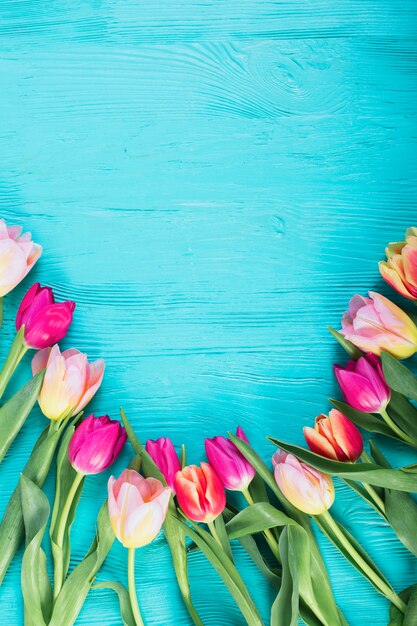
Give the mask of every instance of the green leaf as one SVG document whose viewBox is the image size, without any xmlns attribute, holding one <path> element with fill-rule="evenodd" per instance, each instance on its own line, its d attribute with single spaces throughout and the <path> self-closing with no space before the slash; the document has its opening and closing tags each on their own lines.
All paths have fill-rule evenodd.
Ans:
<svg viewBox="0 0 417 626">
<path fill-rule="evenodd" d="M 400 593 L 399 596 L 403 601 L 407 603 L 407 607 L 406 614 L 403 614 L 396 606 L 392 605 L 390 607 L 390 620 L 388 626 L 414 626 L 417 622 L 417 608 L 416 604 L 417 598 L 417 584 L 414 584 Z"/>
<path fill-rule="evenodd" d="M 10 498 L 0 526 L 0 584 L 24 536 L 24 524 L 21 504 L 20 485 L 20 481 Z M 57 429 L 54 424 L 45 429 L 39 438 L 23 471 L 24 475 L 39 487 L 42 487 L 48 473 L 63 429 Z"/>
<path fill-rule="evenodd" d="M 92 586 L 93 589 L 107 588 L 111 589 L 117 593 L 119 601 L 122 620 L 124 626 L 136 626 L 136 624 L 132 611 L 130 599 L 129 594 L 127 590 L 121 583 L 114 581 L 105 581 L 107 582 L 98 583 Z"/>
<path fill-rule="evenodd" d="M 356 346 L 348 340 L 338 331 L 329 326 L 327 328 L 331 334 L 341 346 L 348 354 L 351 358 L 356 360 L 362 356 L 363 352 L 359 350 Z"/>
<path fill-rule="evenodd" d="M 401 394 L 395 391 L 391 391 L 391 398 L 388 407 L 389 411 L 397 425 L 405 432 L 413 438 L 417 439 L 417 409 L 412 405 L 410 401 Z"/>
<path fill-rule="evenodd" d="M 186 449 L 184 444 L 183 443 L 181 447 L 180 464 L 181 468 L 184 468 L 186 465 Z"/>
<path fill-rule="evenodd" d="M 45 369 L 31 379 L 0 408 L 0 463 L 25 422 L 37 400 L 44 376 Z"/>
<path fill-rule="evenodd" d="M 346 479 L 342 479 L 347 485 L 359 495 L 386 521 L 387 521 L 384 511 L 382 511 L 368 492 L 363 486 L 362 484 L 357 482 Z M 375 488 L 376 492 L 379 488 Z M 381 491 L 384 493 L 384 490 Z"/>
<path fill-rule="evenodd" d="M 298 587 L 297 564 L 293 548 L 293 543 L 288 542 L 288 529 L 285 529 L 280 536 L 279 546 L 282 563 L 282 583 L 278 594 L 272 606 L 271 613 L 271 626 L 297 626 L 298 622 L 299 602 Z"/>
<path fill-rule="evenodd" d="M 231 519 L 226 525 L 226 529 L 230 540 L 239 538 L 245 535 L 259 533 L 267 529 L 289 525 L 299 526 L 298 522 L 289 517 L 269 503 L 261 502 L 250 506 L 244 509 Z"/>
<path fill-rule="evenodd" d="M 355 409 L 354 409 L 344 402 L 333 399 L 329 399 L 331 404 L 353 422 L 356 426 L 360 427 L 369 432 L 373 432 L 381 434 L 403 442 L 403 440 L 395 434 L 392 430 L 381 418 L 369 413 L 364 413 Z"/>
<path fill-rule="evenodd" d="M 417 379 L 414 375 L 408 368 L 387 352 L 382 352 L 381 358 L 384 375 L 389 386 L 394 390 L 413 400 L 417 400 Z"/>
<path fill-rule="evenodd" d="M 227 555 L 223 550 L 219 549 L 219 545 L 208 532 L 194 524 L 192 528 L 188 527 L 184 522 L 174 517 L 176 523 L 185 529 L 184 530 L 202 551 L 218 573 L 228 588 L 246 621 L 249 626 L 264 626 L 260 615 L 241 578 L 237 570 Z"/>
<path fill-rule="evenodd" d="M 359 463 L 353 464 L 341 462 L 326 458 L 316 454 L 299 446 L 288 444 L 277 439 L 268 437 L 269 441 L 286 452 L 292 454 L 304 462 L 325 473 L 338 476 L 342 478 L 349 479 L 382 487 L 386 487 L 398 490 L 417 493 L 417 473 L 402 470 L 386 469 L 373 463 Z"/>
<path fill-rule="evenodd" d="M 229 539 L 224 520 L 221 513 L 214 521 L 214 527 L 218 537 L 219 537 L 222 547 L 224 551 L 229 557 L 233 564 L 234 561 Z"/>
<path fill-rule="evenodd" d="M 47 498 L 38 486 L 22 474 L 20 484 L 21 500 L 26 536 L 26 542 L 27 546 L 23 556 L 21 571 L 21 580 L 25 611 L 28 619 L 24 620 L 34 626 L 46 626 L 49 622 L 52 605 L 52 591 L 46 567 L 46 556 L 41 547 L 41 543 L 49 515 L 49 503 Z"/>
</svg>

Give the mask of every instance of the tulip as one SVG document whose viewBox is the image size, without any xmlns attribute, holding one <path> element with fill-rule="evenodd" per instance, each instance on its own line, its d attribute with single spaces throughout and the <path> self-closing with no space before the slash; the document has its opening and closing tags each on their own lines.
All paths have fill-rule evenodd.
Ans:
<svg viewBox="0 0 417 626">
<path fill-rule="evenodd" d="M 77 427 L 70 441 L 68 448 L 68 456 L 71 464 L 76 471 L 84 475 L 97 474 L 107 469 L 116 459 L 120 453 L 123 447 L 127 437 L 126 432 L 119 421 L 110 419 L 108 415 L 97 417 L 90 415 Z"/>
<path fill-rule="evenodd" d="M 334 365 L 334 372 L 343 395 L 346 402 L 356 409 L 363 412 L 379 413 L 385 409 L 391 397 L 391 392 L 386 382 L 379 359 L 373 353 L 369 353 L 356 360 L 350 360 L 344 368 L 338 365 Z"/>
<path fill-rule="evenodd" d="M 232 441 L 222 436 L 217 436 L 211 439 L 207 438 L 205 441 L 205 448 L 208 460 L 210 464 L 215 470 L 225 488 L 229 490 L 245 492 L 254 477 L 256 472 L 252 465 L 247 461 Z M 248 442 L 247 438 L 240 426 L 239 426 L 236 432 L 236 436 L 245 441 Z"/>
<path fill-rule="evenodd" d="M 343 315 L 341 334 L 361 350 L 373 353 L 380 356 L 382 350 L 386 351 L 399 359 L 407 358 L 417 351 L 417 328 L 409 316 L 396 305 L 380 294 L 373 292 L 369 292 L 369 299 L 356 294 L 349 303 L 349 310 Z"/>
<path fill-rule="evenodd" d="M 145 478 L 135 471 L 126 469 L 117 480 L 112 475 L 108 482 L 108 504 L 110 520 L 115 536 L 126 548 L 138 548 L 149 544 L 158 534 L 165 519 L 171 494 L 170 488 L 165 486 L 158 480 L 154 478 Z"/>
<path fill-rule="evenodd" d="M 172 442 L 169 438 L 162 437 L 156 440 L 148 440 L 146 443 L 146 450 L 163 475 L 168 485 L 171 489 L 173 494 L 175 495 L 175 488 L 174 481 L 176 472 L 181 470 L 181 465 Z"/>
<path fill-rule="evenodd" d="M 41 287 L 39 283 L 35 283 L 28 291 L 22 300 L 17 313 L 16 320 L 16 328 L 17 332 L 24 325 L 24 340 L 29 347 L 37 350 L 49 347 L 61 340 L 66 334 L 72 321 L 72 317 L 75 307 L 75 303 L 71 301 L 59 303 L 55 303 L 54 295 L 51 287 Z"/>
<path fill-rule="evenodd" d="M 4 296 L 18 285 L 28 273 L 42 254 L 42 247 L 32 241 L 30 232 L 22 234 L 22 228 L 18 226 L 13 226 L 7 227 L 4 220 L 0 218 L 0 298 Z"/>
<path fill-rule="evenodd" d="M 76 414 L 84 408 L 94 395 L 101 384 L 103 378 L 105 365 L 103 360 L 99 359 L 90 364 L 86 355 L 75 349 L 66 350 L 61 353 L 58 344 L 51 349 L 47 348 L 38 352 L 32 360 L 32 370 L 34 375 L 46 367 L 45 377 L 39 396 L 39 405 L 45 416 L 54 421 L 58 421 Z"/>
<path fill-rule="evenodd" d="M 405 297 L 413 300 L 417 300 L 417 228 L 411 227 L 406 232 L 406 236 L 405 241 L 401 242 L 390 243 L 386 249 L 387 261 L 379 261 L 379 267 L 380 273 L 387 283 L 391 285 L 398 292 Z"/>
<path fill-rule="evenodd" d="M 185 467 L 175 475 L 175 486 L 178 503 L 185 514 L 191 521 L 210 523 L 223 512 L 226 504 L 226 498 L 224 489 L 221 481 L 215 471 L 208 463 L 202 462 L 201 466 L 191 465 Z"/>
<path fill-rule="evenodd" d="M 322 414 L 316 417 L 314 428 L 304 427 L 304 435 L 309 448 L 314 452 L 328 458 L 344 462 L 354 462 L 359 459 L 363 451 L 363 439 L 357 427 L 346 417 L 339 410 L 333 409 L 328 416 Z"/>
<path fill-rule="evenodd" d="M 318 515 L 328 510 L 333 503 L 335 495 L 333 482 L 331 476 L 323 473 L 300 461 L 294 456 L 283 451 L 279 450 L 273 456 L 272 460 L 274 467 L 274 475 L 278 486 L 283 494 L 290 503 L 300 510 L 311 515 Z"/>
</svg>

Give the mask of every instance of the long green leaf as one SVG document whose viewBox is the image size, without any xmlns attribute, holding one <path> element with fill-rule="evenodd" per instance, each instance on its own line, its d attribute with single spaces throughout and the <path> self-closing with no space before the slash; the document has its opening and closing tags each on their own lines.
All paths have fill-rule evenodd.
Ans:
<svg viewBox="0 0 417 626">
<path fill-rule="evenodd" d="M 413 400 L 417 400 L 417 379 L 411 371 L 403 364 L 387 352 L 382 352 L 382 356 L 381 356 L 383 371 L 388 385 L 394 390 Z"/>
<path fill-rule="evenodd" d="M 407 604 L 407 609 L 405 615 L 395 606 L 391 604 L 390 609 L 390 620 L 388 626 L 415 626 L 417 623 L 417 584 L 415 584 L 406 589 L 399 594 L 400 598 Z"/>
<path fill-rule="evenodd" d="M 46 567 L 46 556 L 41 547 L 41 543 L 49 515 L 49 503 L 47 498 L 38 486 L 22 474 L 20 484 L 21 499 L 26 535 L 26 542 L 27 546 L 23 557 L 21 571 L 21 580 L 25 611 L 28 617 L 25 621 L 34 626 L 46 626 L 49 622 L 52 605 L 52 590 Z"/>
<path fill-rule="evenodd" d="M 280 537 L 279 546 L 282 563 L 282 582 L 281 587 L 271 609 L 271 626 L 297 626 L 298 622 L 299 602 L 298 586 L 297 565 L 296 559 L 293 548 L 293 543 L 288 542 L 288 529 L 284 529 Z"/>
<path fill-rule="evenodd" d="M 351 358 L 356 360 L 364 354 L 357 348 L 338 331 L 329 326 L 327 328 L 332 335 L 341 346 L 348 354 Z"/>
<path fill-rule="evenodd" d="M 0 408 L 0 463 L 24 424 L 32 409 L 37 400 L 44 376 L 45 369 L 31 379 Z"/>
<path fill-rule="evenodd" d="M 226 525 L 226 529 L 230 540 L 239 538 L 245 535 L 259 533 L 265 530 L 279 526 L 284 526 L 288 525 L 299 526 L 298 522 L 289 517 L 269 503 L 261 502 L 253 505 L 244 509 L 231 519 Z"/>
<path fill-rule="evenodd" d="M 401 429 L 413 438 L 417 439 L 417 409 L 412 405 L 410 401 L 401 394 L 395 391 L 392 391 L 390 401 L 388 407 L 388 411 L 394 420 Z"/>
<path fill-rule="evenodd" d="M 92 586 L 93 589 L 107 588 L 111 589 L 116 592 L 119 600 L 120 610 L 123 623 L 124 626 L 137 626 L 133 614 L 129 594 L 127 590 L 121 583 L 114 581 L 105 581 L 107 582 L 97 583 Z"/>
<path fill-rule="evenodd" d="M 355 463 L 357 464 L 344 463 L 323 457 L 299 446 L 288 444 L 277 439 L 268 437 L 269 441 L 286 452 L 292 454 L 304 462 L 325 473 L 382 487 L 394 489 L 401 491 L 417 493 L 417 472 L 390 469 L 386 469 L 375 464 L 367 463 Z"/>
</svg>

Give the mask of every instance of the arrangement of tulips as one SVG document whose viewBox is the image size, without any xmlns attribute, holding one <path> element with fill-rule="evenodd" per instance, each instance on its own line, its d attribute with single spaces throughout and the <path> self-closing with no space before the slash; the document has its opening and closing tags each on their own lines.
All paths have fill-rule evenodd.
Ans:
<svg viewBox="0 0 417 626">
<path fill-rule="evenodd" d="M 417 464 L 394 470 L 371 438 L 367 453 L 360 429 L 395 439 L 417 449 L 417 377 L 400 361 L 417 353 L 417 329 L 412 316 L 384 296 L 370 291 L 369 297 L 354 296 L 342 320 L 341 331 L 329 330 L 350 356 L 346 364 L 333 367 L 344 401 L 332 400 L 333 409 L 316 417 L 314 425 L 303 428 L 307 449 L 268 437 L 276 449 L 267 464 L 257 454 L 240 426 L 226 437 L 218 435 L 205 440 L 206 460 L 197 465 L 187 464 L 185 446 L 178 455 L 173 442 L 165 436 L 142 444 L 122 409 L 121 421 L 105 416 L 83 415 L 83 411 L 100 387 L 105 367 L 102 359 L 90 363 L 86 355 L 75 349 L 61 351 L 58 342 L 65 337 L 73 318 L 75 302 L 56 302 L 51 288 L 33 284 L 23 298 L 16 315 L 16 335 L 0 374 L 0 399 L 26 351 L 37 350 L 32 359 L 32 378 L 0 407 L 0 463 L 18 435 L 36 402 L 49 422 L 35 444 L 0 523 L 0 585 L 21 543 L 25 543 L 21 574 L 26 626 L 68 626 L 73 625 L 91 588 L 107 587 L 117 592 L 124 626 L 141 626 L 145 623 L 135 585 L 135 551 L 152 542 L 162 529 L 169 547 L 180 592 L 193 624 L 204 626 L 194 605 L 188 571 L 190 553 L 200 549 L 222 579 L 249 626 L 263 626 L 263 619 L 236 566 L 232 547 L 238 540 L 275 591 L 269 622 L 272 626 L 297 626 L 299 618 L 308 626 L 346 626 L 347 622 L 334 599 L 329 578 L 311 525 L 313 521 L 349 562 L 389 601 L 389 626 L 411 626 L 417 623 L 417 584 L 399 593 L 352 535 L 329 512 L 335 498 L 333 475 L 346 483 L 391 526 L 401 543 L 417 558 L 417 504 L 409 494 L 417 492 Z M 71 531 L 86 478 L 107 470 L 117 458 L 128 438 L 135 455 L 119 477 L 109 477 L 107 497 L 98 515 L 96 536 L 84 558 L 70 571 Z M 0 300 L 23 280 L 43 252 L 18 226 L 8 226 L 0 219 Z M 386 261 L 379 263 L 382 276 L 400 295 L 417 302 L 417 228 L 409 228 L 404 242 L 388 244 Z M 116 537 L 127 550 L 127 587 L 120 581 L 97 582 L 96 578 Z M 42 487 L 53 463 L 55 467 L 55 495 L 52 513 Z M 42 543 L 48 523 L 53 566 L 53 579 L 49 579 Z M 241 510 L 235 509 L 227 493 L 240 491 Z"/>
</svg>

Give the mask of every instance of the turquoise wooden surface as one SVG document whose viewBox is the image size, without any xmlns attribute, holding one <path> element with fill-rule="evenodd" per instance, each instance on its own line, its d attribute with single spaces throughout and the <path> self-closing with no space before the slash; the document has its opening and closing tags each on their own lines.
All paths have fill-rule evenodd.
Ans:
<svg viewBox="0 0 417 626">
<path fill-rule="evenodd" d="M 2 360 L 13 333 L 13 316 L 20 298 L 33 279 L 53 286 L 58 296 L 77 301 L 74 323 L 65 343 L 107 360 L 104 385 L 90 409 L 115 416 L 122 404 L 142 438 L 166 435 L 187 446 L 190 462 L 203 458 L 203 437 L 225 432 L 240 423 L 256 447 L 268 458 L 273 451 L 263 438 L 267 434 L 302 443 L 302 426 L 327 409 L 326 397 L 337 394 L 330 365 L 343 357 L 326 332 L 327 323 L 336 326 L 351 294 L 372 288 L 391 293 L 378 277 L 377 265 L 387 241 L 401 238 L 406 227 L 416 223 L 416 136 L 417 8 L 413 0 L 221 1 L 74 0 L 70 1 L 2 0 L 0 7 L 0 83 L 1 217 L 25 225 L 45 248 L 43 258 L 27 280 L 7 300 L 0 350 Z M 377 516 L 339 483 L 334 513 L 359 538 L 398 591 L 417 580 L 416 563 Z M 161 537 L 138 555 L 137 584 L 147 625 L 190 624 L 179 599 L 167 547 Z M 387 603 L 343 561 L 326 540 L 320 539 L 337 599 L 351 626 L 387 624 Z M 195 553 L 190 561 L 194 601 L 206 625 L 223 626 L 243 624 L 232 601 L 202 556 Z M 74 528 L 72 565 L 78 562 L 93 537 L 95 516 L 106 494 L 107 474 L 88 479 Z M 45 418 L 35 411 L 1 467 L 1 514 Z M 111 591 L 92 591 L 78 621 L 79 625 L 120 625 L 117 602 Z M 0 622 L 14 626 L 23 623 L 18 554 L 0 591 Z M 239 564 L 266 620 L 273 593 L 242 552 L 237 551 Z M 125 581 L 125 552 L 116 545 L 99 578 Z M 380 441 L 394 463 L 416 459 L 400 445 Z M 132 454 L 128 446 L 113 471 L 120 472 Z M 28 361 L 15 381 L 15 385 L 29 377 Z M 45 485 L 49 498 L 53 493 L 53 475 Z"/>
</svg>

